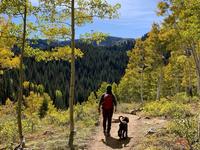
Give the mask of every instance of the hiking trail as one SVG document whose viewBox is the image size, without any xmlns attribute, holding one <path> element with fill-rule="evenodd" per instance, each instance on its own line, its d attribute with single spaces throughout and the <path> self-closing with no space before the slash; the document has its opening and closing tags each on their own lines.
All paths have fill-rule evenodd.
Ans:
<svg viewBox="0 0 200 150">
<path fill-rule="evenodd" d="M 86 149 L 91 150 L 109 150 L 114 149 L 133 150 L 139 150 L 137 146 L 142 143 L 145 136 L 149 130 L 154 129 L 156 130 L 165 126 L 166 122 L 166 120 L 158 118 L 146 118 L 140 117 L 136 115 L 121 113 L 114 113 L 113 116 L 112 120 L 111 135 L 110 137 L 105 137 L 103 133 L 102 120 L 102 116 L 99 118 L 101 119 L 100 124 L 97 128 L 97 129 L 91 140 L 90 140 L 88 145 Z M 118 134 L 119 124 L 118 117 L 120 116 L 125 116 L 129 117 L 128 130 L 128 138 L 123 140 L 119 140 Z"/>
</svg>

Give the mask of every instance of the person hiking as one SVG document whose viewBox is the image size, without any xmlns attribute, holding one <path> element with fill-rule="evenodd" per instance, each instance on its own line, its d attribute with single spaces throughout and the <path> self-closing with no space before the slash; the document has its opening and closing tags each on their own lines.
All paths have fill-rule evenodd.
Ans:
<svg viewBox="0 0 200 150">
<path fill-rule="evenodd" d="M 111 86 L 107 86 L 107 90 L 105 94 L 103 94 L 99 103 L 99 107 L 98 109 L 100 114 L 101 110 L 100 107 L 102 106 L 103 123 L 103 130 L 105 135 L 110 136 L 111 125 L 112 117 L 114 109 L 115 109 L 115 113 L 116 112 L 117 104 L 115 97 L 112 93 L 112 88 Z M 107 131 L 106 128 L 106 123 L 107 125 Z"/>
</svg>

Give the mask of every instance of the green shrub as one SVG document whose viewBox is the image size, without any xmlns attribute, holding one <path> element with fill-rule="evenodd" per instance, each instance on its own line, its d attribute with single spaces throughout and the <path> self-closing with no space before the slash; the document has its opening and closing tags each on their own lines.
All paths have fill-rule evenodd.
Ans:
<svg viewBox="0 0 200 150">
<path fill-rule="evenodd" d="M 191 148 L 198 147 L 200 146 L 200 143 L 198 141 L 198 121 L 197 117 L 191 117 L 183 118 L 177 117 L 177 118 L 170 122 L 170 125 L 169 123 L 168 128 L 170 132 L 175 134 L 179 136 L 180 137 L 185 138 L 188 142 Z"/>
<path fill-rule="evenodd" d="M 55 110 L 52 110 L 48 111 L 47 115 L 46 116 L 44 119 L 44 120 L 47 124 L 62 125 L 64 126 L 69 123 L 69 115 L 68 111 L 64 111 L 53 109 Z"/>
<path fill-rule="evenodd" d="M 80 104 L 75 105 L 74 108 L 74 117 L 75 121 L 81 121 L 88 120 L 88 118 L 93 119 L 91 120 L 96 120 L 96 119 L 98 115 L 98 108 L 97 110 L 98 103 L 97 105 L 96 100 L 90 100 L 86 102 L 85 102 L 80 105 Z M 57 110 L 50 102 L 49 104 L 49 108 L 46 117 L 43 119 L 45 120 L 47 124 L 64 125 L 68 124 L 69 122 L 69 110 Z"/>
<path fill-rule="evenodd" d="M 192 98 L 192 102 L 198 102 L 199 101 L 199 97 L 197 96 L 193 96 Z"/>
<path fill-rule="evenodd" d="M 189 102 L 189 98 L 185 92 L 180 92 L 182 93 L 177 93 L 172 99 L 172 100 L 180 103 L 184 103 L 185 104 Z"/>
<path fill-rule="evenodd" d="M 120 103 L 117 107 L 117 111 L 125 113 L 129 113 L 133 110 L 140 108 L 140 104 L 139 103 L 135 103 L 131 102 L 133 103 Z"/>
<path fill-rule="evenodd" d="M 17 123 L 14 118 L 8 118 L 10 119 L 5 119 L 2 121 L 1 119 L 0 126 L 0 144 L 3 144 L 4 143 L 7 149 L 12 149 L 13 143 L 17 141 L 18 138 L 16 137 L 18 136 Z"/>
<path fill-rule="evenodd" d="M 75 120 L 88 120 L 88 118 L 93 120 L 96 121 L 98 117 L 98 105 L 95 100 L 93 101 L 92 100 L 82 103 L 82 105 L 79 105 L 79 104 L 75 106 L 74 110 L 75 114 Z"/>
<path fill-rule="evenodd" d="M 185 105 L 181 103 L 178 103 L 174 101 L 169 101 L 165 99 L 161 99 L 160 101 L 156 101 L 150 102 L 145 104 L 144 109 L 145 114 L 152 116 L 168 116 L 173 118 L 177 116 L 181 116 L 183 117 L 190 113 L 189 110 L 188 106 Z"/>
<path fill-rule="evenodd" d="M 184 92 L 180 92 L 182 93 L 177 93 L 176 95 L 172 97 L 172 100 L 177 102 L 186 104 L 190 102 L 195 102 L 199 101 L 199 98 L 196 96 L 190 97 Z"/>
</svg>

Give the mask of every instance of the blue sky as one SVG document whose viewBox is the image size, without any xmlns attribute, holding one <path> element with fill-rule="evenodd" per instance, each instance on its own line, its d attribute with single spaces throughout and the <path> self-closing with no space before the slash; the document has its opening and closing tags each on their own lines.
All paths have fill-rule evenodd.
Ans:
<svg viewBox="0 0 200 150">
<path fill-rule="evenodd" d="M 128 38 L 135 38 L 140 37 L 149 31 L 151 28 L 152 23 L 155 22 L 159 23 L 161 22 L 161 18 L 160 18 L 156 15 L 156 11 L 157 3 L 161 0 L 108 0 L 108 2 L 113 4 L 118 3 L 122 4 L 121 5 L 120 14 L 119 19 L 109 20 L 108 19 L 100 20 L 95 19 L 94 23 L 92 24 L 86 24 L 86 25 L 82 27 L 78 27 L 76 30 L 76 38 L 78 38 L 80 34 L 82 34 L 86 32 L 90 32 L 92 30 L 107 33 L 111 36 L 123 37 Z M 35 4 L 37 4 L 37 0 L 30 0 Z"/>
<path fill-rule="evenodd" d="M 114 4 L 115 3 L 120 3 L 121 5 L 120 14 L 119 19 L 111 20 L 95 20 L 93 24 L 87 25 L 83 27 L 77 29 L 77 35 L 86 31 L 89 32 L 90 30 L 99 31 L 103 32 L 108 33 L 112 36 L 122 37 L 131 38 L 135 38 L 140 37 L 149 31 L 151 28 L 152 23 L 155 22 L 159 23 L 161 22 L 161 18 L 159 18 L 156 14 L 156 10 L 157 4 L 160 0 L 110 0 L 108 1 Z"/>
</svg>

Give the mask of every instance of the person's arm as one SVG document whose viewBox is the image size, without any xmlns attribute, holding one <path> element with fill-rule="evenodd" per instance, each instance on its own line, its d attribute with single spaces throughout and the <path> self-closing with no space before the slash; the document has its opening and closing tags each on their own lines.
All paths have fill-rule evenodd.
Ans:
<svg viewBox="0 0 200 150">
<path fill-rule="evenodd" d="M 115 113 L 117 110 L 117 102 L 115 96 L 113 94 L 113 102 L 115 109 Z"/>
<path fill-rule="evenodd" d="M 103 102 L 104 94 L 103 94 L 100 100 L 98 110 L 100 113 L 100 108 Z"/>
</svg>

